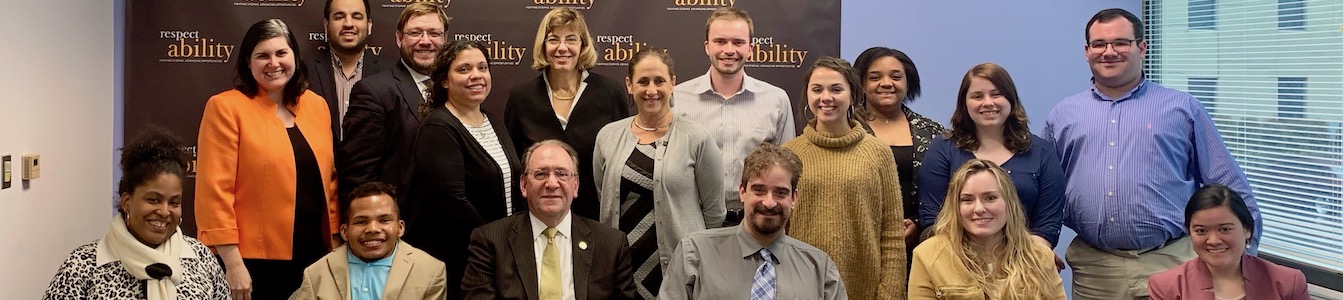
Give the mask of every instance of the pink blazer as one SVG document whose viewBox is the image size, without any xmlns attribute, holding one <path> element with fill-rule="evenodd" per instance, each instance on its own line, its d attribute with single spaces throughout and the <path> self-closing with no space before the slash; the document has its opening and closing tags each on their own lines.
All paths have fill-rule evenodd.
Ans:
<svg viewBox="0 0 1343 300">
<path fill-rule="evenodd" d="M 1260 299 L 1308 300 L 1307 283 L 1302 271 L 1277 265 L 1273 263 L 1253 256 L 1245 255 L 1242 259 L 1242 273 L 1245 278 L 1245 299 L 1262 300 Z M 1211 300 L 1215 299 L 1212 289 L 1212 279 L 1208 266 L 1200 259 L 1196 258 L 1180 265 L 1153 275 L 1147 280 L 1151 299 Z"/>
</svg>

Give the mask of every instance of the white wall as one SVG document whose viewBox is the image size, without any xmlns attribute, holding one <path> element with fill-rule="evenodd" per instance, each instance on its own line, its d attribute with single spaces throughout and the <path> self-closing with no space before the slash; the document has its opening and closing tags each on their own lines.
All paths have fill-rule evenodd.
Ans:
<svg viewBox="0 0 1343 300">
<path fill-rule="evenodd" d="M 113 1 L 47 0 L 8 3 L 0 20 L 0 38 L 5 44 L 0 50 L 0 114 L 0 155 L 13 155 L 17 165 L 20 153 L 33 152 L 41 154 L 41 178 L 25 184 L 16 178 L 12 187 L 0 191 L 0 238 L 5 244 L 0 249 L 0 293 L 4 299 L 39 299 L 60 265 L 75 247 L 102 237 L 111 216 L 109 204 L 113 196 L 112 172 L 115 162 L 113 158 L 114 60 Z"/>
</svg>

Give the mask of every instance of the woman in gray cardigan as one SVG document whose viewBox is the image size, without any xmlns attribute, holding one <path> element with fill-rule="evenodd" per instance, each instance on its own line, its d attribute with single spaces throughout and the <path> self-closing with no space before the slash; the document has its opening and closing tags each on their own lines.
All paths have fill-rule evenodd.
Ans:
<svg viewBox="0 0 1343 300">
<path fill-rule="evenodd" d="M 674 116 L 669 108 L 675 82 L 673 60 L 663 50 L 650 50 L 638 52 L 631 61 L 629 74 L 625 81 L 637 109 L 637 115 L 605 125 L 598 133 L 593 158 L 595 183 L 600 195 L 600 222 L 624 231 L 629 239 L 637 289 L 642 298 L 654 299 L 661 284 L 662 271 L 679 241 L 692 232 L 721 226 L 726 213 L 719 148 L 703 126 L 687 119 Z"/>
</svg>

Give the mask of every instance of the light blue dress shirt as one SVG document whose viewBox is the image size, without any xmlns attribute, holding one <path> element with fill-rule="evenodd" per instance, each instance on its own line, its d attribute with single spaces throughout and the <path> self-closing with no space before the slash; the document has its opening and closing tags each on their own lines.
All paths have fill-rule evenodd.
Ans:
<svg viewBox="0 0 1343 300">
<path fill-rule="evenodd" d="M 350 295 L 352 300 L 381 300 L 390 270 L 396 254 L 395 247 L 388 257 L 371 262 L 366 262 L 354 255 L 352 251 L 347 251 L 347 258 L 349 262 L 349 279 Z"/>
</svg>

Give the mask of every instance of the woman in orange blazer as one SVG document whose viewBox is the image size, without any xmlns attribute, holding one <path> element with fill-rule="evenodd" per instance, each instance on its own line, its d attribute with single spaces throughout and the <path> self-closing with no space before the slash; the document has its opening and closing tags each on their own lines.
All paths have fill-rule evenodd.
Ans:
<svg viewBox="0 0 1343 300">
<path fill-rule="evenodd" d="M 329 112 L 324 100 L 306 88 L 306 74 L 295 38 L 284 23 L 277 19 L 268 19 L 252 25 L 243 38 L 236 67 L 241 85 L 209 98 L 201 123 L 198 144 L 198 164 L 195 214 L 198 222 L 199 238 L 205 245 L 213 247 L 223 260 L 233 299 L 283 299 L 298 288 L 304 268 L 324 255 L 331 248 L 333 228 L 337 228 L 338 208 L 335 198 L 334 160 Z"/>
</svg>

